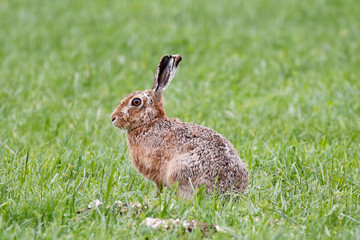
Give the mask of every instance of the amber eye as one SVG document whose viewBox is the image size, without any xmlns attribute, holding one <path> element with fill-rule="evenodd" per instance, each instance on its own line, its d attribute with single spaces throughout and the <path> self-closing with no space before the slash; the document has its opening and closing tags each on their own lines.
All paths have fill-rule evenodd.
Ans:
<svg viewBox="0 0 360 240">
<path fill-rule="evenodd" d="M 132 105 L 135 106 L 139 106 L 141 103 L 141 99 L 139 98 L 134 98 L 132 101 Z"/>
</svg>

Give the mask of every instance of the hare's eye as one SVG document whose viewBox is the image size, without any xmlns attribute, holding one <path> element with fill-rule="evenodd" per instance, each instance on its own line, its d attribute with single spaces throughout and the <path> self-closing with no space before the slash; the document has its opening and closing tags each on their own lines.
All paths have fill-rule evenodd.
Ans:
<svg viewBox="0 0 360 240">
<path fill-rule="evenodd" d="M 141 103 L 141 99 L 139 98 L 134 98 L 131 103 L 133 106 L 139 106 Z"/>
</svg>

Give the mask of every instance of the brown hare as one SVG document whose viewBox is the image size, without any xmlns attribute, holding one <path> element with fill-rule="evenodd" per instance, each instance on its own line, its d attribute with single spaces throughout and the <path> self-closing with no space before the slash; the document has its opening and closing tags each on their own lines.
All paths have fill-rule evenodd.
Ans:
<svg viewBox="0 0 360 240">
<path fill-rule="evenodd" d="M 178 182 L 177 196 L 184 198 L 190 198 L 198 187 L 203 187 L 209 192 L 223 193 L 230 192 L 243 193 L 248 183 L 248 171 L 232 144 L 220 134 L 211 129 L 191 123 L 184 123 L 177 119 L 167 118 L 163 104 L 163 91 L 167 88 L 174 76 L 178 65 L 183 58 L 179 55 L 164 55 L 158 65 L 152 89 L 128 94 L 120 103 L 111 115 L 111 120 L 114 126 L 126 130 L 127 140 L 133 165 L 146 178 L 155 182 L 160 190 L 165 186 L 169 187 Z"/>
</svg>

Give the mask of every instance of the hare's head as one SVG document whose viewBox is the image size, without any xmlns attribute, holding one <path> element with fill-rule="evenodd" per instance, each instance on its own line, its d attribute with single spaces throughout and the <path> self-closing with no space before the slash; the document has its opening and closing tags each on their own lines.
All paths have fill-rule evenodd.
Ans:
<svg viewBox="0 0 360 240">
<path fill-rule="evenodd" d="M 111 115 L 111 118 L 113 125 L 121 129 L 132 130 L 149 123 L 156 118 L 160 118 L 165 117 L 166 113 L 163 107 L 162 91 L 166 89 L 175 75 L 177 67 L 182 58 L 180 55 L 164 55 L 158 65 L 152 89 L 143 91 L 138 91 L 128 94 L 120 103 Z"/>
</svg>

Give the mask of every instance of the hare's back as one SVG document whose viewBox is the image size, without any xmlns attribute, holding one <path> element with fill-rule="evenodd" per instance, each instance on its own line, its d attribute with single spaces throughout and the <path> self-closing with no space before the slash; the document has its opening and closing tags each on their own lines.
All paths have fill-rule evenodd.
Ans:
<svg viewBox="0 0 360 240">
<path fill-rule="evenodd" d="M 203 159 L 211 162 L 215 161 L 219 163 L 219 161 L 225 162 L 232 161 L 238 162 L 241 161 L 235 149 L 231 143 L 225 138 L 222 135 L 211 129 L 206 127 L 190 123 L 183 123 L 178 120 L 174 119 L 169 119 L 163 125 L 162 131 L 163 135 L 163 139 L 166 139 L 174 143 L 172 145 L 176 146 L 178 153 L 183 153 L 195 155 L 198 155 L 199 159 Z"/>
</svg>

